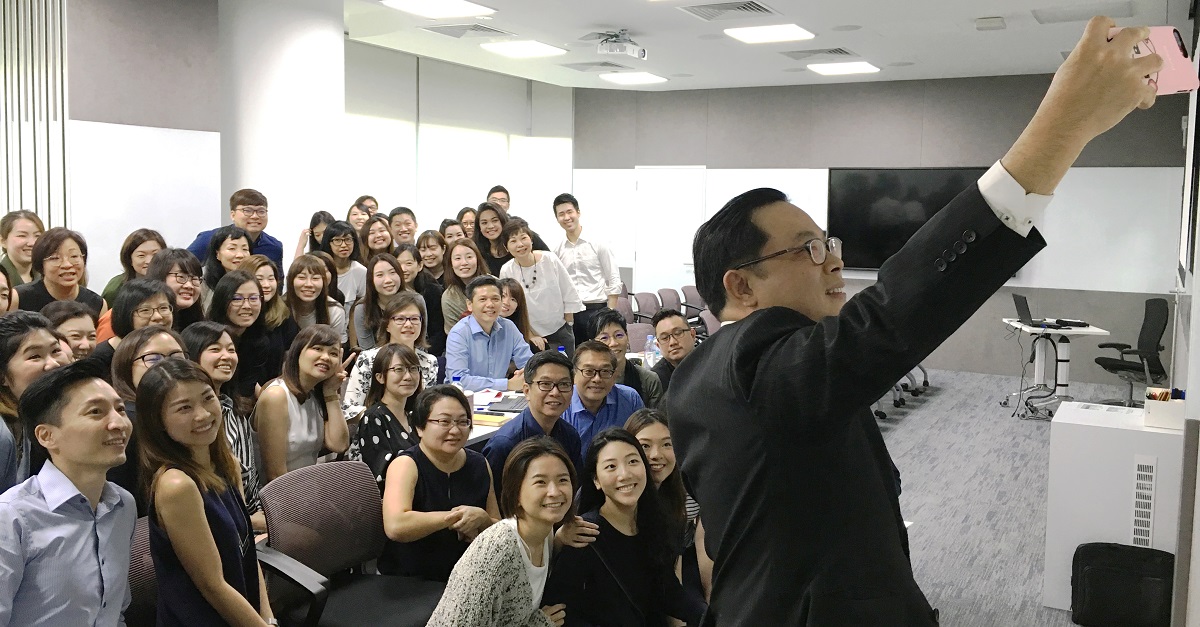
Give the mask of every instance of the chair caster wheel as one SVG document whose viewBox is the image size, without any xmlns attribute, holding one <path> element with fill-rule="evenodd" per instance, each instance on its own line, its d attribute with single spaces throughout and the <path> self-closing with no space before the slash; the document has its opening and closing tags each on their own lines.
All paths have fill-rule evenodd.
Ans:
<svg viewBox="0 0 1200 627">
<path fill-rule="evenodd" d="M 902 389 L 906 391 L 909 390 L 910 387 L 908 383 L 902 383 L 901 386 Z"/>
<path fill-rule="evenodd" d="M 893 406 L 896 408 L 899 408 L 903 406 L 903 401 L 902 399 L 893 402 Z"/>
<path fill-rule="evenodd" d="M 914 397 L 918 397 L 922 394 L 922 390 L 918 389 L 914 389 L 909 391 L 910 395 Z"/>
<path fill-rule="evenodd" d="M 922 383 L 922 387 L 927 388 L 930 386 L 930 382 L 927 380 L 923 380 Z"/>
</svg>

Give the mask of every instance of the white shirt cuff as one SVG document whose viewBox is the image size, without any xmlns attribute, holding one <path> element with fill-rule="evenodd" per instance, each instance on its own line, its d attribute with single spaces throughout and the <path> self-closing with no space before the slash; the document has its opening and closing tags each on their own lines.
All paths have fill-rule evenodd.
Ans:
<svg viewBox="0 0 1200 627">
<path fill-rule="evenodd" d="M 1054 196 L 1028 193 L 1007 171 L 998 160 L 977 182 L 980 193 L 998 218 L 1008 227 L 1025 238 L 1035 225 L 1040 222 L 1046 207 Z"/>
</svg>

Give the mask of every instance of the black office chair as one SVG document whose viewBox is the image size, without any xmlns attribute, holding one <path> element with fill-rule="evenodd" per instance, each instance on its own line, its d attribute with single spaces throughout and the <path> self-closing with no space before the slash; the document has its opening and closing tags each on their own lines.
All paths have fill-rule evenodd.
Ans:
<svg viewBox="0 0 1200 627">
<path fill-rule="evenodd" d="M 1160 298 L 1146 299 L 1145 314 L 1136 349 L 1125 343 L 1102 343 L 1097 346 L 1103 349 L 1111 348 L 1119 351 L 1119 358 L 1099 357 L 1095 359 L 1096 364 L 1109 372 L 1117 375 L 1129 385 L 1128 398 L 1102 401 L 1102 403 L 1132 407 L 1144 406 L 1144 401 L 1133 399 L 1134 383 L 1148 385 L 1163 381 L 1167 375 L 1159 356 L 1164 347 L 1160 344 L 1168 322 L 1169 310 L 1167 300 Z M 1126 358 L 1136 356 L 1136 360 Z"/>
</svg>

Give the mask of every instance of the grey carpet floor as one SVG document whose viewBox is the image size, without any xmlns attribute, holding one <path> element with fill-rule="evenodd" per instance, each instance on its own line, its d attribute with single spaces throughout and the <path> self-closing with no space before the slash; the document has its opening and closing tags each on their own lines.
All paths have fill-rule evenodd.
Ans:
<svg viewBox="0 0 1200 627">
<path fill-rule="evenodd" d="M 903 480 L 901 506 L 905 519 L 914 523 L 909 530 L 914 574 L 932 605 L 941 611 L 942 625 L 971 627 L 1014 626 L 1071 626 L 1070 613 L 1041 606 L 1050 423 L 1013 418 L 1012 409 L 1001 407 L 998 402 L 1007 393 L 1019 388 L 1016 377 L 932 370 L 930 392 L 917 398 L 906 395 L 907 405 L 900 409 L 885 405 L 889 418 L 879 424 Z M 1123 397 L 1124 387 L 1073 383 L 1070 391 L 1078 401 Z"/>
</svg>

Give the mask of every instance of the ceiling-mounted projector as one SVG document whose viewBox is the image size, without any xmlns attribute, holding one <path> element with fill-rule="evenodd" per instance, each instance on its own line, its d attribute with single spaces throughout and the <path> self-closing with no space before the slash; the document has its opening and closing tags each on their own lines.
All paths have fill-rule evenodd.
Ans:
<svg viewBox="0 0 1200 627">
<path fill-rule="evenodd" d="M 644 60 L 648 57 L 646 48 L 639 46 L 635 43 L 630 41 L 601 41 L 597 46 L 597 53 L 609 55 L 625 55 Z"/>
</svg>

